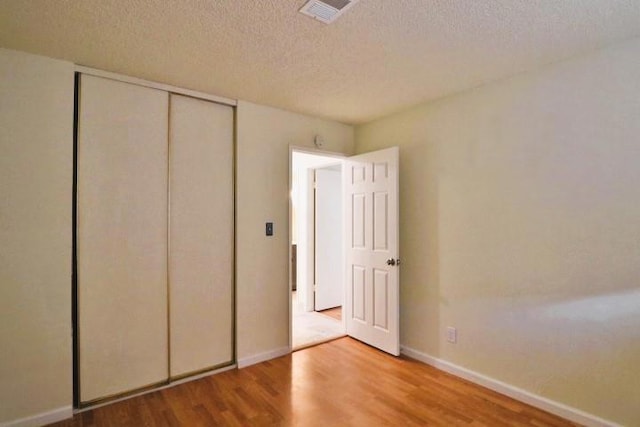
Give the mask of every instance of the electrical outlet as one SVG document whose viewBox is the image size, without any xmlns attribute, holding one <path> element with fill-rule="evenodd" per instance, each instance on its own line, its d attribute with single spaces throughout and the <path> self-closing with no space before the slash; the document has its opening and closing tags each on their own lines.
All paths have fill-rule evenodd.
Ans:
<svg viewBox="0 0 640 427">
<path fill-rule="evenodd" d="M 447 330 L 447 341 L 451 343 L 457 343 L 457 329 L 454 327 L 448 327 Z"/>
</svg>

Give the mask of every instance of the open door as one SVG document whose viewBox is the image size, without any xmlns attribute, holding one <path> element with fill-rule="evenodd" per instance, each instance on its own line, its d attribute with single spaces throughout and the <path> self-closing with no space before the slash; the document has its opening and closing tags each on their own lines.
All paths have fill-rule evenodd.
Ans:
<svg viewBox="0 0 640 427">
<path fill-rule="evenodd" d="M 342 193 L 342 168 L 341 164 L 330 166 L 315 168 L 315 281 L 315 310 L 320 311 L 341 306 L 344 292 L 343 279 L 343 240 L 342 217 L 343 211 L 342 206 L 343 202 Z"/>
<path fill-rule="evenodd" d="M 391 354 L 399 356 L 399 238 L 398 234 L 399 206 L 398 193 L 399 151 L 397 146 L 387 149 L 351 157 L 345 160 L 343 171 L 343 188 L 345 256 L 345 305 L 343 309 L 348 335 Z"/>
</svg>

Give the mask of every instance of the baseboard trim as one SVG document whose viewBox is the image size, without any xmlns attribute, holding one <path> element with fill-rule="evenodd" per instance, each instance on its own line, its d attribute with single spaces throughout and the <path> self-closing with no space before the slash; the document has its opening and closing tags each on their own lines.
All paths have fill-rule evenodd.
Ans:
<svg viewBox="0 0 640 427">
<path fill-rule="evenodd" d="M 63 407 L 42 413 L 12 421 L 0 423 L 0 427 L 36 427 L 62 421 L 73 417 L 73 409 L 71 405 Z"/>
<path fill-rule="evenodd" d="M 527 391 L 452 363 L 429 355 L 401 344 L 401 354 L 424 363 L 451 374 L 528 404 L 566 419 L 583 425 L 587 427 L 623 427 L 620 425 L 558 402 Z"/>
<path fill-rule="evenodd" d="M 280 348 L 250 356 L 245 358 L 239 359 L 237 364 L 239 369 L 241 369 L 258 363 L 276 358 L 290 353 L 291 349 L 288 347 L 282 347 Z"/>
</svg>

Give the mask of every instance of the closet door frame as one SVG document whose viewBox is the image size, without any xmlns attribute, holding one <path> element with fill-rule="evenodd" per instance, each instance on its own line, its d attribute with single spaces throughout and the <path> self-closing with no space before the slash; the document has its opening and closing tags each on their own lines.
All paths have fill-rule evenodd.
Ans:
<svg viewBox="0 0 640 427">
<path fill-rule="evenodd" d="M 72 278 L 71 282 L 72 312 L 73 390 L 73 406 L 77 409 L 88 408 L 169 387 L 237 367 L 237 287 L 236 283 L 237 269 L 237 193 L 237 101 L 229 98 L 221 97 L 178 87 L 82 66 L 76 65 L 75 69 L 74 84 L 73 148 L 72 215 Z M 212 366 L 210 370 L 195 372 L 190 376 L 177 378 L 170 378 L 170 359 L 168 363 L 168 376 L 165 382 L 107 397 L 94 401 L 82 403 L 80 389 L 80 366 L 78 291 L 78 157 L 81 80 L 81 75 L 89 75 L 166 91 L 169 97 L 173 94 L 191 97 L 232 107 L 233 111 L 232 166 L 232 241 L 232 290 L 231 294 L 232 308 L 231 336 L 232 340 L 232 359 L 230 364 Z M 169 339 L 168 358 L 170 353 L 170 336 Z M 167 280 L 167 293 L 170 285 Z M 166 133 L 169 137 L 169 128 Z M 170 319 L 167 315 L 167 324 Z M 170 114 L 169 108 L 166 115 Z"/>
</svg>

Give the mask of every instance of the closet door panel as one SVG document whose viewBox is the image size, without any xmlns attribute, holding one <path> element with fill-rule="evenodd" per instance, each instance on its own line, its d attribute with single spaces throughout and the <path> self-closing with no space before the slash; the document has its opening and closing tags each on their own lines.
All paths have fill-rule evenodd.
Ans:
<svg viewBox="0 0 640 427">
<path fill-rule="evenodd" d="M 161 91 L 82 74 L 81 81 L 78 140 L 78 171 L 77 245 L 80 399 L 84 403 L 166 381 L 168 377 L 168 311 L 167 306 L 168 194 L 168 93 Z"/>
<path fill-rule="evenodd" d="M 232 362 L 233 354 L 233 171 L 233 108 L 179 95 L 171 95 L 170 110 L 170 245 L 169 268 L 170 298 L 170 375 L 175 378 Z"/>
</svg>

